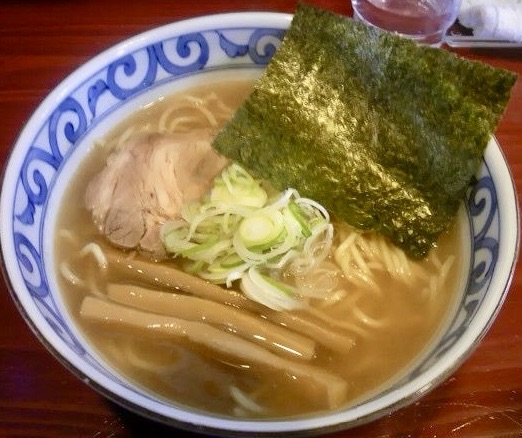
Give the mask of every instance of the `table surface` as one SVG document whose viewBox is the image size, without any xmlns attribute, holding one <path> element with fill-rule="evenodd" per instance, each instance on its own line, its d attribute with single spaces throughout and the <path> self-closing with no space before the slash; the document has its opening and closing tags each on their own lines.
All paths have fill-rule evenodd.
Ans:
<svg viewBox="0 0 522 438">
<path fill-rule="evenodd" d="M 0 160 L 4 163 L 22 125 L 43 98 L 67 75 L 95 54 L 135 34 L 163 24 L 194 16 L 220 12 L 252 10 L 292 12 L 297 2 L 289 0 L 149 0 L 144 2 L 88 1 L 4 0 L 0 5 Z M 473 355 L 446 381 L 416 403 L 377 421 L 349 431 L 334 433 L 330 437 L 522 437 L 522 271 L 518 263 L 510 292 L 496 321 Z M 105 437 L 156 436 L 194 436 L 144 419 L 113 404 L 67 371 L 36 339 L 17 311 L 3 280 L 0 285 L 0 436 L 39 437 Z M 509 163 L 518 191 L 522 193 L 522 78 L 514 87 L 508 108 L 497 130 L 496 135 Z M 456 52 L 465 57 L 481 60 L 522 74 L 522 49 L 460 49 Z M 352 15 L 349 0 L 308 1 L 345 15 Z"/>
</svg>

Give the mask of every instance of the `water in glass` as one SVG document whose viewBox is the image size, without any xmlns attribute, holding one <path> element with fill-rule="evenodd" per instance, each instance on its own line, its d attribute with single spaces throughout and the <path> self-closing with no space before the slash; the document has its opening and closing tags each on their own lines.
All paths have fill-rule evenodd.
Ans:
<svg viewBox="0 0 522 438">
<path fill-rule="evenodd" d="M 438 45 L 442 42 L 444 35 L 456 18 L 460 4 L 460 0 L 352 0 L 354 17 L 372 26 L 395 32 L 414 39 L 419 42 L 434 45 Z"/>
</svg>

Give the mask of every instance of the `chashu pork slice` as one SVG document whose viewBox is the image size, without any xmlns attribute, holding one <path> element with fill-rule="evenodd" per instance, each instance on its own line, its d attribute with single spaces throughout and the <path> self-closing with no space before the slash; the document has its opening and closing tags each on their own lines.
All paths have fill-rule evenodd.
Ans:
<svg viewBox="0 0 522 438">
<path fill-rule="evenodd" d="M 183 204 L 189 201 L 198 199 L 210 188 L 212 181 L 227 164 L 227 160 L 216 152 L 211 146 L 213 135 L 211 130 L 200 129 L 185 133 L 165 134 L 140 134 L 130 139 L 115 151 L 111 153 L 103 170 L 90 181 L 86 190 L 85 203 L 98 229 L 111 243 L 124 248 L 134 248 L 148 252 L 157 257 L 164 256 L 164 250 L 159 234 L 161 226 L 166 220 L 179 217 Z"/>
</svg>

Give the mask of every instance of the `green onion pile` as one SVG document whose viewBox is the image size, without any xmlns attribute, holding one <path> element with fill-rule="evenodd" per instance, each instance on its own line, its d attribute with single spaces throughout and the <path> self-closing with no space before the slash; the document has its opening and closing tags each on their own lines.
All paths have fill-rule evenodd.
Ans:
<svg viewBox="0 0 522 438">
<path fill-rule="evenodd" d="M 182 210 L 182 218 L 167 222 L 162 229 L 161 237 L 168 254 L 182 258 L 184 270 L 214 283 L 231 287 L 234 281 L 239 280 L 241 289 L 248 297 L 276 310 L 287 310 L 306 306 L 306 300 L 300 296 L 297 288 L 288 283 L 287 273 L 292 269 L 301 273 L 316 266 L 326 258 L 332 244 L 333 229 L 327 210 L 315 201 L 300 197 L 296 190 L 288 189 L 283 192 L 271 193 L 270 189 L 263 187 L 263 182 L 252 177 L 244 168 L 235 163 L 228 166 L 214 181 L 211 190 L 203 200 L 186 204 Z"/>
</svg>

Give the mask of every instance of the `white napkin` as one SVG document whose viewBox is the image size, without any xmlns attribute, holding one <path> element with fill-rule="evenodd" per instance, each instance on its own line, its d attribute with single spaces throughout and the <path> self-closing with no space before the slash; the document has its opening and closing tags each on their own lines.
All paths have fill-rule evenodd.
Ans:
<svg viewBox="0 0 522 438">
<path fill-rule="evenodd" d="M 464 26 L 473 29 L 473 36 L 483 39 L 504 40 L 518 43 L 522 43 L 522 0 L 462 0 L 461 6 L 458 17 L 460 23 Z"/>
</svg>

